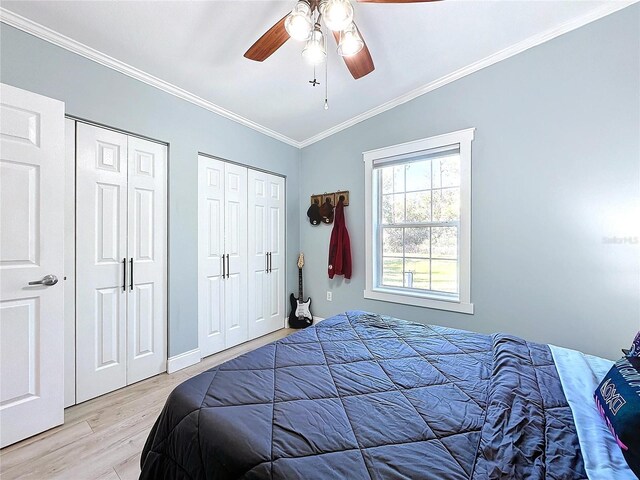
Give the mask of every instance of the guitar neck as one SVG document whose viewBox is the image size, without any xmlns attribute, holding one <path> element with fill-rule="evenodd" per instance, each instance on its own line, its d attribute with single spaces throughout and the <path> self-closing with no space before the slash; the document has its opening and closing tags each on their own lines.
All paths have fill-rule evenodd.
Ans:
<svg viewBox="0 0 640 480">
<path fill-rule="evenodd" d="M 302 301 L 303 301 L 303 283 L 302 268 L 299 268 L 299 300 Z"/>
</svg>

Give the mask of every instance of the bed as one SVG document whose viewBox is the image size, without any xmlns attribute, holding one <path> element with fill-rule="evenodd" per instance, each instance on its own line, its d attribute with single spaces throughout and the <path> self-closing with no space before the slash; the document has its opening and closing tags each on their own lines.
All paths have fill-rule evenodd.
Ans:
<svg viewBox="0 0 640 480">
<path fill-rule="evenodd" d="M 568 397 L 578 404 L 584 401 L 579 396 L 566 394 L 553 356 L 566 359 L 566 351 L 503 334 L 483 335 L 455 329 L 419 324 L 366 312 L 354 311 L 341 314 L 239 357 L 192 378 L 175 389 L 149 435 L 141 459 L 141 479 L 258 479 L 262 478 L 435 479 L 586 479 L 589 468 L 605 478 L 636 478 L 619 476 L 615 462 L 596 459 L 585 461 Z M 575 359 L 561 363 L 575 367 Z"/>
</svg>

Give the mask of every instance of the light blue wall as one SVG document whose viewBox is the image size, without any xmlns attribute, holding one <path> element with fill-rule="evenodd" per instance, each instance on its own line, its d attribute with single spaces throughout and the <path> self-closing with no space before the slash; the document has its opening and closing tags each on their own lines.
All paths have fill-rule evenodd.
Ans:
<svg viewBox="0 0 640 480">
<path fill-rule="evenodd" d="M 197 155 L 199 151 L 287 176 L 287 291 L 294 291 L 297 285 L 297 270 L 295 264 L 299 247 L 299 204 L 298 189 L 300 158 L 299 150 L 119 73 L 1 23 L 0 34 L 0 81 L 21 88 L 64 101 L 67 113 L 170 143 L 169 187 L 169 355 L 174 355 L 196 348 L 198 343 L 197 312 Z"/>
<path fill-rule="evenodd" d="M 305 288 L 313 300 L 314 314 L 322 317 L 355 308 L 385 313 L 403 318 L 485 332 L 506 331 L 537 341 L 550 342 L 613 358 L 620 356 L 620 348 L 629 345 L 633 334 L 640 329 L 640 245 L 609 245 L 602 238 L 639 232 L 640 214 L 640 5 L 635 5 L 431 92 L 305 148 L 302 152 L 301 215 L 307 210 L 310 194 L 347 189 L 351 191 L 351 204 L 346 210 L 354 260 L 354 273 L 351 281 L 327 279 L 327 252 L 331 227 L 301 224 L 301 247 L 306 256 Z M 476 127 L 472 164 L 472 298 L 476 313 L 472 316 L 363 299 L 364 279 L 364 190 L 363 151 L 470 127 Z M 333 302 L 326 302 L 326 290 L 333 290 Z"/>
</svg>

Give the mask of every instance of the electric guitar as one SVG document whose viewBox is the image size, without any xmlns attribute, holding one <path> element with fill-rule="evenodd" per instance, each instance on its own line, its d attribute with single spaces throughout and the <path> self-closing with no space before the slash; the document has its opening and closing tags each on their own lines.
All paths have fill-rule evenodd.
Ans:
<svg viewBox="0 0 640 480">
<path fill-rule="evenodd" d="M 291 310 L 289 317 L 289 324 L 291 328 L 300 329 L 310 326 L 313 322 L 313 316 L 310 309 L 311 301 L 310 297 L 304 302 L 303 289 L 303 282 L 302 271 L 304 264 L 304 257 L 303 253 L 300 253 L 297 264 L 299 271 L 299 295 L 297 299 L 292 292 L 290 296 Z"/>
</svg>

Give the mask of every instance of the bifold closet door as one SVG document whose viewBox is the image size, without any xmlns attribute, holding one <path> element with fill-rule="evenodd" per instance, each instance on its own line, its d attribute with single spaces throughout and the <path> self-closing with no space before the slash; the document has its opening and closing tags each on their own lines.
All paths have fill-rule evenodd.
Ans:
<svg viewBox="0 0 640 480">
<path fill-rule="evenodd" d="M 226 260 L 224 253 L 224 162 L 199 155 L 198 160 L 198 303 L 199 329 L 199 346 L 202 358 L 225 349 L 224 320 L 224 291 L 223 264 Z"/>
<path fill-rule="evenodd" d="M 249 338 L 255 338 L 284 327 L 285 309 L 285 277 L 284 200 L 284 178 L 249 169 L 248 193 L 249 203 L 248 209 L 249 221 L 248 234 L 249 256 L 249 267 L 248 290 L 250 295 L 248 308 L 249 328 Z"/>
<path fill-rule="evenodd" d="M 166 199 L 167 146 L 130 136 L 128 140 L 128 239 L 129 277 L 127 319 L 127 385 L 166 371 L 167 332 L 166 319 L 166 265 L 167 253 L 166 214 L 167 210 Z"/>
<path fill-rule="evenodd" d="M 198 274 L 199 346 L 202 358 L 248 340 L 247 302 L 247 168 L 203 156 L 198 156 L 198 239 Z"/>
<path fill-rule="evenodd" d="M 162 372 L 166 370 L 166 169 L 167 153 L 166 146 L 79 122 L 77 126 L 76 159 L 76 401 L 81 402 Z"/>
<path fill-rule="evenodd" d="M 270 297 L 268 273 L 269 267 L 269 217 L 268 174 L 249 169 L 248 174 L 248 253 L 248 290 L 249 294 L 248 305 L 249 337 L 254 338 L 268 333 L 269 329 L 267 319 L 269 315 L 268 301 Z"/>
<path fill-rule="evenodd" d="M 127 182 L 128 164 L 126 135 L 84 124 L 77 123 L 76 156 L 77 167 L 76 210 L 76 386 L 78 403 L 124 386 L 127 381 L 127 301 L 128 279 L 125 275 L 128 261 L 127 248 Z"/>
<path fill-rule="evenodd" d="M 274 175 L 269 175 L 268 180 L 269 206 L 269 273 L 268 277 L 270 297 L 267 303 L 269 309 L 267 313 L 269 332 L 285 327 L 285 299 L 286 295 L 285 288 L 286 267 L 285 248 L 285 179 Z"/>
<path fill-rule="evenodd" d="M 224 281 L 224 289 L 225 293 L 224 306 L 225 349 L 244 342 L 248 340 L 247 305 L 248 301 L 247 290 L 247 236 L 248 232 L 247 201 L 247 180 L 248 168 L 225 162 L 224 201 L 224 252 L 227 257 L 226 274 Z"/>
</svg>

